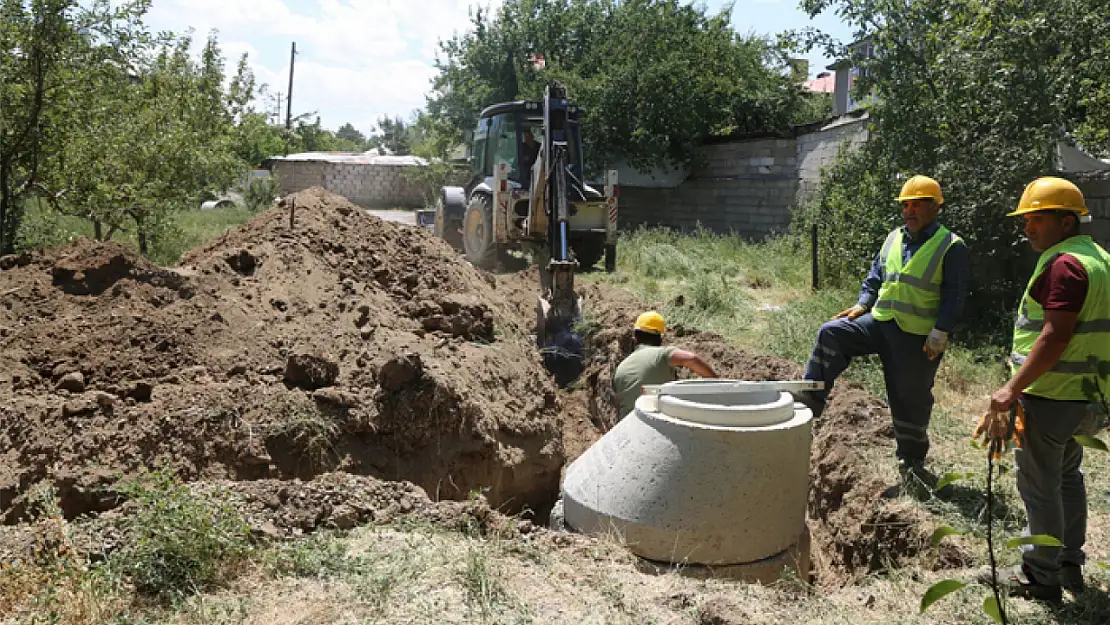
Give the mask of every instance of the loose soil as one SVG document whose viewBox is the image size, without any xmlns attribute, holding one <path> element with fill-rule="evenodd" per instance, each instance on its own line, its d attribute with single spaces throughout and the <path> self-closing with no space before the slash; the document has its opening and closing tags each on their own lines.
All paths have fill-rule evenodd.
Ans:
<svg viewBox="0 0 1110 625">
<path fill-rule="evenodd" d="M 26 519 L 31 489 L 46 479 L 55 484 L 65 517 L 100 512 L 104 520 L 127 512 L 111 488 L 118 478 L 151 466 L 168 466 L 199 488 L 224 482 L 236 493 L 255 533 L 277 538 L 325 527 L 342 528 L 416 514 L 452 522 L 517 527 L 498 512 L 534 511 L 538 523 L 557 495 L 562 470 L 615 423 L 616 402 L 610 386 L 613 369 L 632 348 L 631 321 L 650 305 L 623 291 L 583 285 L 587 372 L 568 389 L 558 389 L 542 365 L 531 333 L 539 281 L 534 269 L 496 276 L 476 269 L 427 231 L 374 218 L 339 197 L 317 188 L 286 197 L 282 204 L 184 258 L 176 268 L 158 268 L 120 245 L 81 240 L 53 249 L 0 259 L 0 497 L 0 518 L 9 525 Z M 815 429 L 809 511 L 817 581 L 824 586 L 842 586 L 860 575 L 915 558 L 927 549 L 931 524 L 920 508 L 881 495 L 887 489 L 864 453 L 891 444 L 890 414 L 880 401 L 851 385 L 840 384 Z M 740 351 L 718 335 L 677 326 L 666 340 L 706 357 L 722 376 L 751 380 L 796 379 L 802 373 L 794 363 Z M 8 527 L 0 535 L 0 545 L 19 545 L 20 529 Z M 936 560 L 947 565 L 963 557 L 952 550 Z"/>
<path fill-rule="evenodd" d="M 308 478 L 328 470 L 414 482 L 435 499 L 462 499 L 481 489 L 492 505 L 512 512 L 553 500 L 563 460 L 560 401 L 527 332 L 490 274 L 475 270 L 445 243 L 420 230 L 383 221 L 318 188 L 291 195 L 283 203 L 204 248 L 191 251 L 176 269 L 159 268 L 118 244 L 80 240 L 58 248 L 4 259 L 0 278 L 0 514 L 9 523 L 22 517 L 27 489 L 44 478 L 55 482 L 66 516 L 113 507 L 111 482 L 144 466 L 167 464 L 187 480 Z"/>
</svg>

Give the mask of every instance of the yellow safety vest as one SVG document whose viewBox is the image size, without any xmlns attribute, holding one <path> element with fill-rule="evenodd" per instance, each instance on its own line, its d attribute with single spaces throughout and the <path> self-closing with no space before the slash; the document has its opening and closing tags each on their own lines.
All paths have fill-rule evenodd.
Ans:
<svg viewBox="0 0 1110 625">
<path fill-rule="evenodd" d="M 911 257 L 908 263 L 903 264 L 903 230 L 899 227 L 889 234 L 881 250 L 880 259 L 884 267 L 884 279 L 871 315 L 879 321 L 895 320 L 901 329 L 910 334 L 927 335 L 935 325 L 940 306 L 943 259 L 951 246 L 962 239 L 941 225 L 937 230 Z"/>
<path fill-rule="evenodd" d="M 1068 254 L 1077 260 L 1087 272 L 1089 283 L 1083 306 L 1078 315 L 1075 333 L 1057 363 L 1023 391 L 1029 394 L 1056 400 L 1095 400 L 1099 391 L 1110 394 L 1110 267 L 1110 254 L 1085 234 L 1068 238 L 1043 252 L 1029 281 L 1020 305 L 1014 331 L 1011 367 L 1015 374 L 1025 361 L 1044 326 L 1044 309 L 1030 295 L 1031 287 L 1047 265 L 1061 254 Z M 1102 360 L 1101 367 L 1096 366 L 1098 360 Z"/>
</svg>

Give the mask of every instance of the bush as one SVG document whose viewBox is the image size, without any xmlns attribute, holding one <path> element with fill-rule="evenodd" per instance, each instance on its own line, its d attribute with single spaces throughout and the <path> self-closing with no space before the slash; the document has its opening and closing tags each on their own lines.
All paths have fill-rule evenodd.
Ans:
<svg viewBox="0 0 1110 625">
<path fill-rule="evenodd" d="M 15 250 L 21 252 L 44 248 L 67 243 L 78 237 L 86 236 L 91 238 L 93 234 L 91 224 L 86 220 L 76 217 L 61 214 L 49 207 L 46 203 L 34 197 L 24 202 L 24 213 L 15 236 Z"/>
<path fill-rule="evenodd" d="M 280 193 L 280 181 L 276 173 L 272 173 L 268 176 L 250 179 L 244 193 L 244 201 L 248 209 L 253 212 L 260 212 L 272 206 L 275 199 Z"/>
<path fill-rule="evenodd" d="M 250 552 L 249 528 L 243 518 L 221 492 L 204 498 L 194 493 L 170 471 L 159 470 L 122 485 L 119 491 L 138 503 L 138 511 L 129 522 L 129 539 L 112 561 L 132 582 L 138 591 L 163 598 L 173 598 L 202 589 L 213 582 L 222 568 L 242 559 Z"/>
<path fill-rule="evenodd" d="M 465 178 L 465 171 L 461 171 L 458 167 L 447 161 L 432 161 L 426 166 L 405 167 L 402 175 L 418 188 L 424 199 L 425 207 L 431 207 L 435 205 L 440 192 L 441 187 L 460 184 L 460 178 Z"/>
</svg>

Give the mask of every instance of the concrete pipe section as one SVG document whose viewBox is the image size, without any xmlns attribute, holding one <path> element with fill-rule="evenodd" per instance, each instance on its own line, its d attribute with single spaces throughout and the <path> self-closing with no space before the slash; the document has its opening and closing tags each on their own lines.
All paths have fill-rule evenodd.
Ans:
<svg viewBox="0 0 1110 625">
<path fill-rule="evenodd" d="M 809 579 L 809 538 L 806 524 L 812 413 L 783 389 L 820 382 L 748 382 L 732 380 L 688 380 L 654 387 L 637 401 L 635 409 L 567 468 L 563 488 L 563 517 L 567 528 L 588 534 L 612 534 L 651 567 L 679 570 L 686 573 L 769 582 L 781 577 L 788 566 L 803 580 Z"/>
</svg>

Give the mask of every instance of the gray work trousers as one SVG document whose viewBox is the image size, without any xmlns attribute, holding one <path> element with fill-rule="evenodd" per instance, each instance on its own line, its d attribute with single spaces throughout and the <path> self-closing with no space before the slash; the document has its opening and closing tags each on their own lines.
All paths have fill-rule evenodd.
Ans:
<svg viewBox="0 0 1110 625">
<path fill-rule="evenodd" d="M 1021 399 L 1025 414 L 1025 430 L 1023 447 L 1015 450 L 1017 488 L 1024 502 L 1028 520 L 1025 535 L 1049 535 L 1061 541 L 1065 547 L 1024 547 L 1023 560 L 1039 584 L 1054 585 L 1059 584 L 1058 575 L 1061 562 L 1082 566 L 1085 562 L 1084 547 L 1087 521 L 1087 501 L 1084 477 L 1080 467 L 1083 456 L 1083 447 L 1073 439 L 1075 435 L 1094 435 L 1098 428 L 1098 415 L 1101 409 L 1097 404 L 1075 401 L 1060 401 L 1025 395 Z"/>
<path fill-rule="evenodd" d="M 820 416 L 835 381 L 849 365 L 852 358 L 877 353 L 882 363 L 888 402 L 893 418 L 897 457 L 908 462 L 923 463 L 929 449 L 928 429 L 934 398 L 932 392 L 935 375 L 941 359 L 929 360 L 923 350 L 926 336 L 906 333 L 893 321 L 877 321 L 868 312 L 854 320 L 844 318 L 826 322 L 819 330 L 815 347 L 806 368 L 804 379 L 825 381 L 825 390 L 805 392 L 815 408 L 815 418 Z"/>
</svg>

